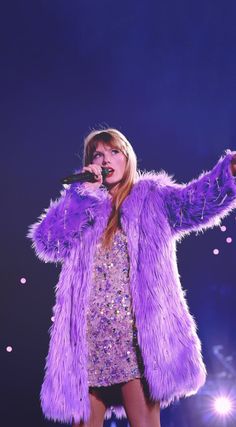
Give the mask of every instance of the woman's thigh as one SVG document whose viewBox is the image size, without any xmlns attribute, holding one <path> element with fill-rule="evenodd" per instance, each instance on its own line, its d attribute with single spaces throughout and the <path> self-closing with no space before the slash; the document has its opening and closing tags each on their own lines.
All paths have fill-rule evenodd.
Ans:
<svg viewBox="0 0 236 427">
<path fill-rule="evenodd" d="M 74 423 L 72 427 L 102 427 L 103 425 L 105 412 L 106 410 L 106 406 L 102 399 L 101 398 L 98 393 L 92 391 L 89 394 L 91 409 L 91 413 L 89 421 L 86 423 L 82 422 L 78 423 Z"/>
<path fill-rule="evenodd" d="M 148 394 L 148 390 L 147 386 L 145 382 L 139 379 L 135 379 L 121 385 L 121 391 L 123 400 L 123 404 L 131 427 L 160 427 L 160 406 L 159 402 L 153 402 L 149 399 Z"/>
</svg>

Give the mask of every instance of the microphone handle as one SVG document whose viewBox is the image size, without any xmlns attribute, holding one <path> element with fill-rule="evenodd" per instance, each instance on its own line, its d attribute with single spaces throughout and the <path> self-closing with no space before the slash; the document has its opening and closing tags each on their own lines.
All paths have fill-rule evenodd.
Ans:
<svg viewBox="0 0 236 427">
<path fill-rule="evenodd" d="M 61 179 L 61 183 L 64 184 L 69 184 L 77 182 L 96 182 L 96 180 L 94 177 L 95 174 L 88 171 L 86 171 L 86 172 L 74 174 Z M 109 170 L 105 168 L 102 169 L 102 173 L 103 179 L 109 172 Z"/>
</svg>

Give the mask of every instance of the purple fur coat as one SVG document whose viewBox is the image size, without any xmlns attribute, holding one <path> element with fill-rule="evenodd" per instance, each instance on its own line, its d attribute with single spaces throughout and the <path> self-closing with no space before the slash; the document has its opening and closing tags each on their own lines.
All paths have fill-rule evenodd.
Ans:
<svg viewBox="0 0 236 427">
<path fill-rule="evenodd" d="M 121 225 L 127 236 L 130 261 L 130 289 L 138 333 L 138 339 L 145 367 L 145 375 L 152 398 L 160 401 L 162 409 L 181 396 L 191 396 L 205 383 L 206 372 L 201 353 L 201 345 L 196 332 L 196 324 L 189 312 L 184 293 L 180 283 L 176 260 L 176 242 L 189 232 L 202 230 L 220 223 L 220 219 L 236 207 L 236 182 L 230 171 L 230 164 L 233 153 L 228 149 L 211 172 L 202 173 L 200 177 L 186 185 L 178 185 L 164 172 L 157 173 L 149 172 L 140 174 L 129 195 L 123 203 L 121 211 Z M 106 188 L 102 186 L 97 190 L 85 190 L 81 184 L 73 184 L 61 192 L 61 197 L 50 205 L 38 223 L 32 225 L 28 234 L 38 257 L 45 262 L 62 262 L 62 268 L 56 290 L 56 300 L 53 312 L 55 320 L 50 329 L 50 341 L 48 355 L 46 359 L 45 376 L 41 391 L 41 406 L 46 417 L 53 420 L 67 423 L 89 420 L 90 408 L 87 380 L 86 310 L 90 288 L 92 263 L 95 246 L 106 227 L 111 209 L 111 202 Z M 109 418 L 113 410 L 118 418 L 125 416 L 124 407 L 108 407 L 105 417 Z"/>
</svg>

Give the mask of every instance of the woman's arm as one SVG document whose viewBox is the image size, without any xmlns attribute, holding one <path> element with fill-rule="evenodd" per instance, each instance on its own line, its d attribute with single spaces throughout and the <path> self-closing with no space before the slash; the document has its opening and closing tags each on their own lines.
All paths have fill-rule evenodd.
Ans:
<svg viewBox="0 0 236 427">
<path fill-rule="evenodd" d="M 63 190 L 59 199 L 55 201 L 51 201 L 50 205 L 39 218 L 39 221 L 31 225 L 27 235 L 32 241 L 32 245 L 38 257 L 45 262 L 58 262 L 62 261 L 68 256 L 73 245 L 80 236 L 81 232 L 87 227 L 92 225 L 94 220 L 94 210 L 96 205 L 106 197 L 106 193 L 102 188 L 95 191 L 89 191 L 84 188 L 83 184 L 72 184 L 69 189 Z"/>
<path fill-rule="evenodd" d="M 168 186 L 164 188 L 164 203 L 168 218 L 174 234 L 179 233 L 183 235 L 187 232 L 201 230 L 216 225 L 220 224 L 220 219 L 227 215 L 232 209 L 236 207 L 236 180 L 234 176 L 236 173 L 236 153 L 227 149 L 226 155 L 222 157 L 213 169 L 209 172 L 201 174 L 199 178 L 186 185 L 173 184 L 173 186 Z"/>
</svg>

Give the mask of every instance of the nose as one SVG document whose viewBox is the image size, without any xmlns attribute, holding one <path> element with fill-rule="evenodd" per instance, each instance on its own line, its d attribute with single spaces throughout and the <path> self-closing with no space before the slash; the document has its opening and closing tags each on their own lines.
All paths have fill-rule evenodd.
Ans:
<svg viewBox="0 0 236 427">
<path fill-rule="evenodd" d="M 110 163 L 110 161 L 107 154 L 105 156 L 104 154 L 103 161 L 103 165 L 105 165 L 109 163 Z"/>
</svg>

